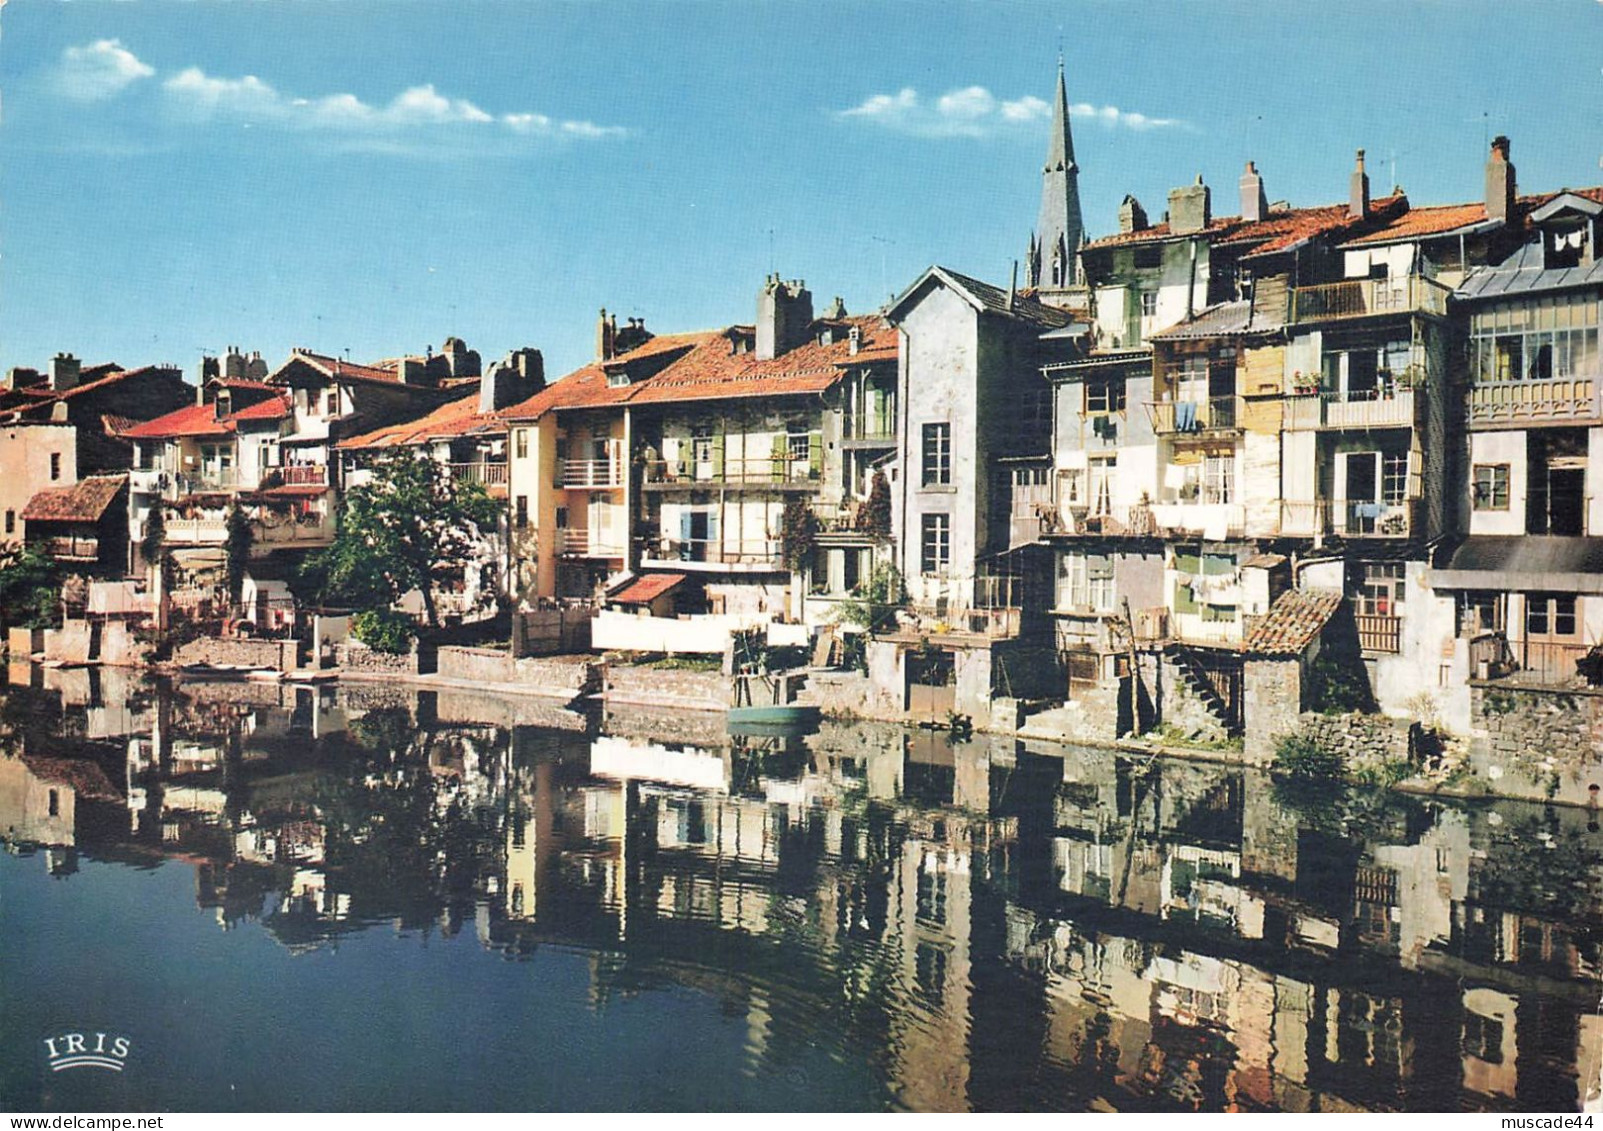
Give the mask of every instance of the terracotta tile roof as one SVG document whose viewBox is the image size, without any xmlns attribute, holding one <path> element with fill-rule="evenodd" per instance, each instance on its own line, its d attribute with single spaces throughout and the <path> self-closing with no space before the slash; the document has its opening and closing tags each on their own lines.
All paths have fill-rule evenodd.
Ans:
<svg viewBox="0 0 1603 1131">
<path fill-rule="evenodd" d="M 1257 244 L 1251 254 L 1269 254 L 1318 235 L 1388 220 L 1408 207 L 1406 197 L 1400 194 L 1371 201 L 1371 216 L 1362 222 L 1349 217 L 1346 203 L 1272 211 L 1260 221 L 1246 221 L 1238 216 L 1214 217 L 1204 230 L 1214 243 L 1224 246 Z M 1099 249 L 1183 238 L 1172 232 L 1169 223 L 1159 223 L 1139 231 L 1113 234 L 1088 242 L 1087 249 Z"/>
<path fill-rule="evenodd" d="M 58 758 L 24 753 L 21 758 L 30 771 L 40 779 L 65 785 L 73 789 L 78 798 L 91 801 L 112 802 L 121 800 L 121 794 L 99 763 L 83 759 Z"/>
<path fill-rule="evenodd" d="M 281 419 L 289 415 L 291 408 L 289 399 L 281 395 L 243 408 L 220 419 L 216 416 L 215 404 L 191 405 L 128 429 L 122 436 L 131 439 L 161 439 L 188 436 L 216 436 L 232 434 L 237 430 L 237 422 Z"/>
<path fill-rule="evenodd" d="M 615 604 L 648 604 L 675 588 L 686 580 L 686 575 L 674 573 L 647 574 L 639 578 L 608 599 Z"/>
<path fill-rule="evenodd" d="M 102 414 L 101 418 L 103 428 L 107 435 L 114 436 L 123 436 L 130 429 L 142 422 L 137 419 L 116 414 Z"/>
<path fill-rule="evenodd" d="M 1361 246 L 1440 236 L 1487 221 L 1484 201 L 1414 208 L 1380 228 L 1346 241 L 1343 246 Z M 1565 189 L 1552 192 L 1518 197 L 1515 204 L 1518 222 L 1522 225 L 1528 215 L 1549 201 L 1567 192 L 1603 203 L 1603 186 L 1579 189 Z"/>
<path fill-rule="evenodd" d="M 32 387 L 13 391 L 15 395 L 27 396 L 31 403 L 12 407 L 12 412 L 37 416 L 41 409 L 59 402 L 68 402 L 94 391 L 103 390 L 115 384 L 160 372 L 169 372 L 181 378 L 181 372 L 172 366 L 142 366 L 132 370 L 114 370 L 107 375 L 81 383 L 64 392 L 57 393 L 46 388 Z M 106 367 L 97 365 L 94 370 L 98 372 Z"/>
<path fill-rule="evenodd" d="M 82 522 L 97 522 L 127 483 L 127 475 L 89 476 L 73 486 L 41 490 L 32 497 L 22 511 L 23 521 Z"/>
<path fill-rule="evenodd" d="M 499 413 L 479 413 L 476 393 L 450 402 L 417 419 L 394 424 L 342 440 L 336 446 L 342 450 L 383 448 L 413 446 L 433 441 L 469 435 L 505 433 L 506 426 Z"/>
<path fill-rule="evenodd" d="M 508 420 L 535 420 L 551 410 L 597 407 L 622 403 L 629 400 L 638 387 L 633 385 L 609 386 L 606 370 L 601 362 L 592 362 L 552 383 L 529 398 L 502 411 L 501 416 Z M 626 354 L 610 360 L 607 365 L 634 363 L 677 352 L 682 355 L 711 340 L 728 341 L 720 330 L 659 335 Z"/>
<path fill-rule="evenodd" d="M 1253 626 L 1243 645 L 1243 651 L 1264 655 L 1297 656 L 1319 636 L 1344 599 L 1342 593 L 1331 591 L 1293 589 L 1281 594 L 1268 613 Z"/>
</svg>

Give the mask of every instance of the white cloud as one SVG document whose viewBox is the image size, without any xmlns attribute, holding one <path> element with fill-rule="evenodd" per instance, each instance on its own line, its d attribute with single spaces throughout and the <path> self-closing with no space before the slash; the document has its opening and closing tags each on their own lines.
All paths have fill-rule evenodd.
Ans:
<svg viewBox="0 0 1603 1131">
<path fill-rule="evenodd" d="M 583 120 L 563 120 L 532 112 L 491 114 L 471 101 L 447 97 L 430 84 L 412 85 L 384 104 L 370 104 L 351 92 L 312 97 L 290 96 L 255 75 L 219 77 L 192 66 L 167 75 L 160 84 L 170 110 L 182 119 L 201 122 L 219 120 L 248 125 L 320 132 L 356 141 L 383 141 L 398 152 L 408 137 L 436 140 L 497 136 L 510 143 L 519 137 L 594 140 L 626 136 L 627 130 Z M 116 39 L 106 39 L 64 50 L 56 78 L 61 92 L 80 101 L 104 100 L 122 93 L 138 81 L 157 74 Z"/>
<path fill-rule="evenodd" d="M 1032 95 L 1003 101 L 983 86 L 975 85 L 950 91 L 927 103 L 914 88 L 906 86 L 896 93 L 873 95 L 857 106 L 837 113 L 840 118 L 869 122 L 895 131 L 921 137 L 983 137 L 1050 118 L 1051 104 Z M 1178 119 L 1158 118 L 1110 106 L 1096 107 L 1085 103 L 1070 106 L 1071 118 L 1092 120 L 1106 126 L 1145 130 L 1183 125 Z"/>
<path fill-rule="evenodd" d="M 102 39 L 86 45 L 68 47 L 63 52 L 55 75 L 59 89 L 70 98 L 82 101 L 93 101 L 112 97 L 140 80 L 154 75 L 156 70 L 139 59 L 116 39 Z"/>
</svg>

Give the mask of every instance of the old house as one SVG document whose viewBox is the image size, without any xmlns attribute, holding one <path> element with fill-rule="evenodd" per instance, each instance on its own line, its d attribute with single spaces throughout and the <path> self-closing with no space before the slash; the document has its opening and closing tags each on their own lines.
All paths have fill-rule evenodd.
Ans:
<svg viewBox="0 0 1603 1131">
<path fill-rule="evenodd" d="M 26 542 L 42 551 L 71 572 L 103 577 L 120 577 L 127 567 L 127 474 L 89 476 L 70 486 L 44 489 L 36 493 L 22 512 Z"/>
</svg>

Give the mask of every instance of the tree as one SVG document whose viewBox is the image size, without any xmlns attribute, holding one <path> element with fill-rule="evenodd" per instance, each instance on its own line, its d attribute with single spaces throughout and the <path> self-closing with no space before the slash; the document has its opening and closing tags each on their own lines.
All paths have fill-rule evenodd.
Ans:
<svg viewBox="0 0 1603 1131">
<path fill-rule="evenodd" d="M 53 627 L 59 624 L 60 602 L 60 574 L 57 563 L 33 546 L 12 547 L 0 554 L 0 621 L 8 627 Z"/>
<path fill-rule="evenodd" d="M 816 521 L 810 509 L 801 500 L 793 499 L 785 504 L 782 519 L 782 552 L 787 568 L 798 573 L 805 570 L 811 561 L 816 539 Z"/>
<path fill-rule="evenodd" d="M 444 464 L 408 453 L 390 456 L 375 463 L 369 483 L 348 491 L 341 509 L 335 543 L 309 568 L 307 580 L 321 573 L 321 596 L 364 608 L 389 607 L 414 588 L 421 593 L 428 625 L 439 625 L 433 587 L 435 576 L 470 564 L 486 531 L 495 528 L 502 507 L 479 484 L 457 480 Z"/>
<path fill-rule="evenodd" d="M 224 545 L 228 594 L 231 605 L 237 606 L 241 600 L 243 583 L 254 538 L 252 523 L 245 511 L 236 502 L 230 505 L 225 521 L 226 532 Z"/>
<path fill-rule="evenodd" d="M 855 624 L 870 632 L 880 632 L 895 625 L 896 612 L 907 604 L 907 593 L 900 571 L 890 562 L 883 562 L 874 568 L 869 577 L 854 590 L 852 595 L 839 601 L 835 610 L 836 622 Z"/>
<path fill-rule="evenodd" d="M 889 485 L 883 470 L 876 468 L 871 480 L 869 495 L 859 514 L 858 523 L 859 532 L 871 535 L 877 539 L 884 540 L 890 537 L 892 525 L 892 503 Z"/>
</svg>

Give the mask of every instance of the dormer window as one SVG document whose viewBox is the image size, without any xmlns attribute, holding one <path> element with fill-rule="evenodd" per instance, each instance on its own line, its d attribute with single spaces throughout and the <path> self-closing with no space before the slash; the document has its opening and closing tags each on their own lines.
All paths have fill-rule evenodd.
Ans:
<svg viewBox="0 0 1603 1131">
<path fill-rule="evenodd" d="M 607 385 L 614 388 L 627 386 L 630 382 L 629 376 L 626 368 L 618 368 L 607 370 Z"/>
<path fill-rule="evenodd" d="M 1589 258 L 1587 254 L 1587 231 L 1585 225 L 1568 230 L 1552 230 L 1544 234 L 1544 266 L 1551 269 L 1582 266 Z"/>
</svg>

